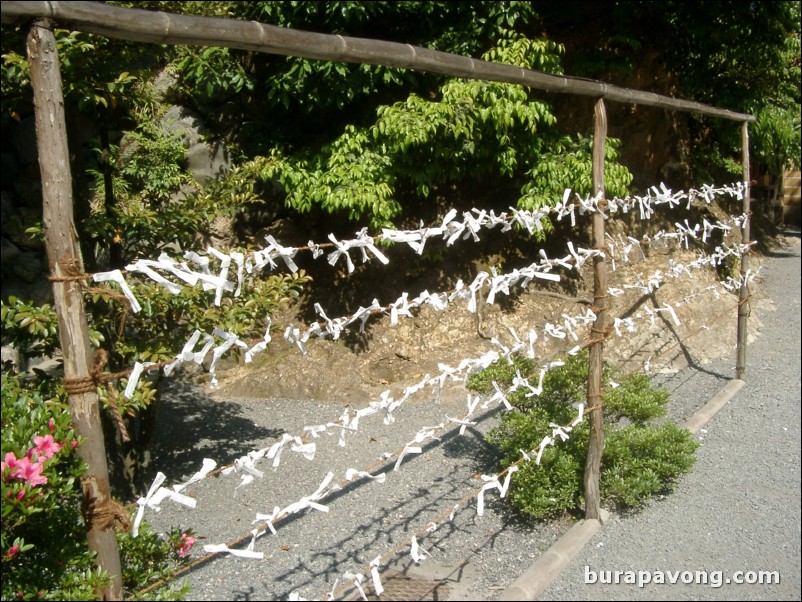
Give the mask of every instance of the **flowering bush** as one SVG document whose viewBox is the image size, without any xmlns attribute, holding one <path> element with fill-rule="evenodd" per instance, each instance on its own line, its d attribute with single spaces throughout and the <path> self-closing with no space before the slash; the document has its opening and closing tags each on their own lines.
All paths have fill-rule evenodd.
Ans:
<svg viewBox="0 0 802 602">
<path fill-rule="evenodd" d="M 81 498 L 79 480 L 86 467 L 74 450 L 80 443 L 72 426 L 65 396 L 56 379 L 28 379 L 4 367 L 2 373 L 2 446 L 0 466 L 0 479 L 2 483 L 2 531 L 0 539 L 0 551 L 2 563 L 2 599 L 60 599 L 89 600 L 98 598 L 97 592 L 110 577 L 94 565 L 94 555 L 88 551 L 86 535 L 80 510 Z M 130 595 L 156 580 L 166 578 L 187 560 L 195 540 L 192 534 L 175 530 L 166 537 L 160 537 L 145 528 L 135 540 L 125 533 L 119 537 L 123 567 L 124 590 Z M 152 593 L 157 599 L 175 599 L 184 596 L 186 586 L 178 589 Z"/>
</svg>

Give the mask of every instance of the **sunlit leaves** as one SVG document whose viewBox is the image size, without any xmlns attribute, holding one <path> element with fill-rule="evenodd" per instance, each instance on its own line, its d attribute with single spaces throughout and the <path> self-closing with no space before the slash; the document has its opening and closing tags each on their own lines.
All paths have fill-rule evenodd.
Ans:
<svg viewBox="0 0 802 602">
<path fill-rule="evenodd" d="M 581 196 L 586 196 L 592 193 L 592 137 L 580 137 L 575 138 L 565 137 L 559 139 L 540 159 L 529 173 L 531 179 L 522 190 L 521 206 L 528 209 L 535 209 L 560 197 L 567 187 Z M 610 198 L 626 196 L 633 176 L 628 169 L 617 161 L 619 140 L 607 139 L 605 150 L 605 165 L 604 178 L 606 195 Z"/>
<path fill-rule="evenodd" d="M 411 192 L 421 197 L 428 197 L 436 187 L 453 183 L 474 181 L 483 177 L 498 177 L 524 182 L 520 204 L 532 209 L 559 196 L 565 187 L 583 190 L 584 168 L 585 155 L 548 132 L 557 122 L 546 104 L 534 98 L 531 92 L 522 86 L 489 82 L 452 79 L 446 81 L 434 97 L 428 98 L 412 93 L 405 101 L 379 107 L 376 121 L 366 129 L 348 125 L 336 140 L 308 158 L 291 158 L 277 152 L 253 165 L 264 179 L 278 179 L 287 193 L 286 204 L 304 213 L 316 206 L 330 213 L 345 212 L 351 220 L 367 220 L 377 229 L 390 223 L 402 213 L 403 205 L 399 199 Z M 494 48 L 485 55 L 486 59 L 559 72 L 559 45 L 543 40 L 531 40 L 511 32 L 504 32 L 504 36 Z M 537 171 L 545 159 L 556 165 L 564 158 L 567 154 L 568 163 L 548 190 L 538 185 L 538 177 L 559 168 Z M 629 173 L 614 164 L 611 168 L 611 190 L 620 191 L 629 183 Z M 535 176 L 535 183 L 525 184 L 527 170 Z M 571 164 L 571 152 L 576 154 L 575 166 Z"/>
</svg>

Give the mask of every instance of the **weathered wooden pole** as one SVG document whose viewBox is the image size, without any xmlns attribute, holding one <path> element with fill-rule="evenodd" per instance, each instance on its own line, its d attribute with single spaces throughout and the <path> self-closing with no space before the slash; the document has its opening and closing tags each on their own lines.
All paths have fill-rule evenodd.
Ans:
<svg viewBox="0 0 802 602">
<path fill-rule="evenodd" d="M 72 184 L 59 62 L 55 37 L 48 19 L 35 21 L 26 40 L 34 102 L 37 145 L 41 175 L 43 202 L 43 222 L 50 274 L 53 279 L 53 292 L 64 364 L 65 387 L 76 432 L 83 440 L 77 451 L 89 468 L 82 479 L 83 507 L 89 548 L 97 553 L 98 564 L 112 576 L 112 584 L 100 593 L 103 599 L 122 599 L 122 584 L 119 551 L 113 524 L 115 506 L 110 494 L 108 468 L 95 379 L 92 375 L 93 361 L 79 276 L 84 270 L 73 215 Z"/>
<path fill-rule="evenodd" d="M 747 250 L 741 255 L 740 270 L 742 281 L 739 295 L 737 341 L 736 378 L 742 379 L 746 371 L 747 329 L 747 324 L 749 312 L 749 304 L 748 300 L 750 295 L 746 276 L 748 269 L 748 259 L 749 251 Z M 748 122 L 744 121 L 741 126 L 742 138 L 742 163 L 743 177 L 745 189 L 743 199 L 743 212 L 746 216 L 742 229 L 742 243 L 747 245 L 750 241 L 750 223 L 751 219 L 750 202 L 750 178 Z"/>
<path fill-rule="evenodd" d="M 606 259 L 603 255 L 594 257 L 594 309 L 596 319 L 591 330 L 591 343 L 589 351 L 589 372 L 587 390 L 587 406 L 594 409 L 590 413 L 590 436 L 584 476 L 585 519 L 599 519 L 601 507 L 600 502 L 600 470 L 604 441 L 601 383 L 604 340 L 607 324 L 607 284 Z M 599 98 L 596 102 L 594 110 L 594 132 L 592 168 L 593 193 L 604 198 L 604 160 L 607 123 L 605 107 L 603 98 Z M 592 245 L 594 249 L 604 249 L 605 228 L 603 215 L 597 210 L 593 215 L 592 230 Z"/>
</svg>

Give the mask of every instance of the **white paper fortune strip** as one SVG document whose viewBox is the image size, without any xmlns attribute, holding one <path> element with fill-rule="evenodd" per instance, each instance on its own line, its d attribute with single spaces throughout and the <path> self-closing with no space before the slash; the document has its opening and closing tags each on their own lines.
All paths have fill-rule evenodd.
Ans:
<svg viewBox="0 0 802 602">
<path fill-rule="evenodd" d="M 165 473 L 158 472 L 154 480 L 145 497 L 137 499 L 137 513 L 134 522 L 132 532 L 133 537 L 137 537 L 139 528 L 144 515 L 144 508 L 148 507 L 157 512 L 160 511 L 159 505 L 164 499 L 169 498 L 176 502 L 192 508 L 196 507 L 196 500 L 180 493 L 161 486 L 166 479 Z"/>
</svg>

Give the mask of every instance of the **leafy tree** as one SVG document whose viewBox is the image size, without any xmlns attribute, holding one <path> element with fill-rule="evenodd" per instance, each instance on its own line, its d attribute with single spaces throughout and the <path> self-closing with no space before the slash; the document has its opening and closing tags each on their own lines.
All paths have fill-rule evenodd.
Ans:
<svg viewBox="0 0 802 602">
<path fill-rule="evenodd" d="M 450 2 L 379 2 L 339 1 L 335 2 L 270 2 L 236 3 L 232 9 L 237 17 L 257 20 L 279 26 L 311 31 L 402 42 L 474 57 L 495 43 L 504 28 L 524 27 L 536 17 L 530 3 L 517 1 L 456 3 Z M 386 97 L 386 90 L 396 89 L 397 93 L 422 79 L 431 90 L 433 79 L 404 70 L 365 65 L 342 64 L 289 57 L 285 59 L 259 55 L 267 74 L 259 78 L 269 102 L 288 107 L 301 103 L 301 110 L 306 114 L 318 113 L 329 105 L 342 109 L 357 102 L 361 98 L 372 96 Z"/>
<path fill-rule="evenodd" d="M 57 35 L 69 110 L 86 114 L 98 125 L 97 158 L 73 166 L 73 172 L 94 178 L 94 187 L 76 188 L 77 220 L 88 270 L 122 266 L 142 254 L 190 249 L 208 232 L 215 217 L 234 215 L 264 200 L 261 193 L 269 180 L 277 178 L 286 190 L 285 208 L 294 212 L 346 213 L 351 220 L 368 222 L 377 228 L 398 219 L 411 197 L 433 201 L 439 189 L 486 180 L 503 180 L 522 189 L 520 205 L 534 207 L 567 185 L 582 192 L 591 161 L 587 144 L 558 137 L 552 130 L 554 119 L 547 105 L 520 86 L 451 80 L 437 87 L 435 79 L 399 70 L 294 59 L 215 48 L 171 48 L 119 42 L 98 36 L 60 31 Z M 234 18 L 255 18 L 282 26 L 394 39 L 472 55 L 500 40 L 485 57 L 559 73 L 559 46 L 545 40 L 531 40 L 513 32 L 529 25 L 536 15 L 526 2 L 376 2 L 256 2 L 120 3 L 123 6 Z M 209 328 L 214 319 L 231 325 L 242 337 L 261 336 L 259 323 L 280 300 L 297 295 L 307 277 L 274 277 L 257 287 L 236 306 L 202 311 L 200 301 L 209 294 L 195 291 L 174 297 L 145 284 L 136 291 L 146 301 L 142 316 L 129 316 L 119 307 L 110 312 L 105 300 L 95 295 L 88 309 L 112 354 L 112 367 L 174 355 L 195 327 Z M 212 136 L 227 136 L 236 166 L 226 177 L 202 186 L 187 172 L 182 141 L 157 125 L 168 104 L 153 88 L 154 72 L 166 67 L 178 76 L 185 101 L 207 113 L 236 98 L 232 121 L 258 112 L 265 132 L 251 147 L 268 151 L 251 155 L 236 143 L 244 132 L 226 128 L 224 119 Z M 22 31 L 4 37 L 3 93 L 14 101 L 4 105 L 4 124 L 30 111 L 26 60 L 20 55 Z M 157 320 L 167 320 L 174 334 L 171 341 L 149 350 Z M 317 129 L 315 118 L 331 122 L 310 142 L 298 145 L 307 125 Z M 630 177 L 625 169 L 609 180 L 614 195 L 623 191 Z M 393 104 L 375 104 L 396 96 L 407 99 Z M 565 157 L 576 174 L 559 167 Z M 372 108 L 354 116 L 353 107 Z M 282 131 L 282 123 L 289 123 L 291 135 Z"/>
<path fill-rule="evenodd" d="M 754 155 L 769 160 L 770 166 L 776 169 L 793 161 L 800 165 L 800 41 L 800 5 L 794 2 L 760 3 L 723 2 L 719 3 L 700 3 L 692 7 L 679 3 L 671 3 L 666 25 L 675 43 L 666 48 L 667 62 L 682 75 L 676 79 L 678 93 L 704 102 L 755 114 L 759 121 L 754 130 Z M 739 149 L 739 140 L 732 128 L 721 129 L 719 136 L 704 130 L 698 134 L 714 141 L 721 136 L 724 143 Z"/>
<path fill-rule="evenodd" d="M 413 89 L 425 94 L 437 86 L 437 77 L 394 68 L 328 62 L 217 48 L 178 47 L 173 49 L 163 48 L 160 55 L 170 62 L 181 82 L 182 92 L 193 107 L 204 114 L 226 103 L 225 127 L 235 133 L 243 146 L 265 154 L 277 142 L 295 147 L 318 144 L 353 120 L 355 115 L 369 116 L 378 104 L 404 97 Z M 257 2 L 112 2 L 121 6 L 186 14 L 254 20 L 278 26 L 318 32 L 403 42 L 466 55 L 478 55 L 495 42 L 503 28 L 524 28 L 537 18 L 530 3 L 517 1 L 437 2 L 368 2 L 350 1 L 326 2 L 303 0 L 296 2 L 269 1 Z"/>
<path fill-rule="evenodd" d="M 171 232 L 170 211 L 164 209 L 163 193 L 174 192 L 179 179 L 186 177 L 179 151 L 152 127 L 160 109 L 152 85 L 153 73 L 166 66 L 179 79 L 184 101 L 206 114 L 227 105 L 215 134 L 226 138 L 235 153 L 238 142 L 258 155 L 272 155 L 279 146 L 293 155 L 300 149 L 329 144 L 348 125 L 362 126 L 382 100 L 406 97 L 410 89 L 418 89 L 425 97 L 436 88 L 436 78 L 402 70 L 372 66 L 350 65 L 222 49 L 158 46 L 123 42 L 89 34 L 57 32 L 68 111 L 86 114 L 97 127 L 97 154 L 91 157 L 75 148 L 74 157 L 76 215 L 85 263 L 90 270 L 123 266 L 144 230 L 164 221 L 163 232 Z M 278 26 L 395 40 L 466 54 L 477 54 L 496 40 L 504 28 L 525 27 L 536 17 L 528 2 L 256 2 L 147 2 L 113 2 L 120 6 L 197 15 L 261 20 Z M 22 30 L 3 35 L 3 125 L 31 114 Z M 138 143 L 138 160 L 133 161 L 122 147 L 134 140 Z M 198 214 L 197 201 L 187 197 L 190 216 Z M 95 178 L 95 190 L 84 184 L 84 172 Z M 146 160 L 150 151 L 157 169 L 150 170 Z M 132 215 L 131 207 L 139 202 L 138 216 Z M 186 231 L 200 223 L 188 219 Z M 131 172 L 138 168 L 146 180 Z M 158 186 L 156 198 L 149 195 Z M 165 181 L 169 171 L 172 183 Z"/>
<path fill-rule="evenodd" d="M 764 161 L 774 172 L 791 161 L 800 164 L 800 3 L 787 1 L 775 2 L 603 2 L 592 1 L 567 3 L 535 2 L 547 36 L 567 46 L 566 65 L 570 73 L 693 100 L 758 116 L 758 122 L 750 127 L 752 156 Z M 740 133 L 737 128 L 707 118 L 690 115 L 677 115 L 687 129 L 677 129 L 678 146 L 690 147 L 689 166 L 697 177 L 706 177 L 725 169 L 739 174 L 739 164 L 728 159 L 740 154 Z"/>
<path fill-rule="evenodd" d="M 346 210 L 351 220 L 368 219 L 375 229 L 389 224 L 404 211 L 401 199 L 411 194 L 430 199 L 437 188 L 491 179 L 503 179 L 523 186 L 519 205 L 531 209 L 555 200 L 567 186 L 584 195 L 591 191 L 591 139 L 575 141 L 554 133 L 555 119 L 547 105 L 521 86 L 480 81 L 447 80 L 432 101 L 413 94 L 404 102 L 379 107 L 377 120 L 367 129 L 349 125 L 336 141 L 308 157 L 294 160 L 277 151 L 269 157 L 256 159 L 245 168 L 264 180 L 278 179 L 287 191 L 286 204 L 305 213 L 317 205 L 329 214 Z M 559 46 L 545 40 L 531 40 L 509 32 L 483 58 L 560 73 Z M 615 161 L 614 140 L 607 151 L 610 167 L 606 178 L 609 194 L 624 195 L 632 175 Z"/>
</svg>

